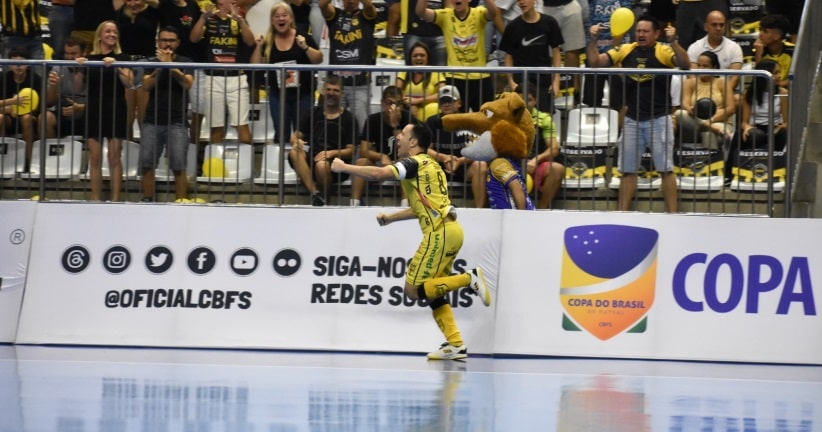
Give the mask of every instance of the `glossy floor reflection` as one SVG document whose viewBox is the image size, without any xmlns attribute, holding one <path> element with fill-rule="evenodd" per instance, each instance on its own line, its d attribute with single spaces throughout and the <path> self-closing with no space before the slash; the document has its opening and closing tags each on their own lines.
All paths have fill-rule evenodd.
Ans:
<svg viewBox="0 0 822 432">
<path fill-rule="evenodd" d="M 428 362 L 419 356 L 401 355 L 304 353 L 200 350 L 0 346 L 0 432 L 168 431 L 522 431 L 780 431 L 822 431 L 822 367 L 562 359 L 506 359 L 472 358 L 465 362 Z"/>
</svg>

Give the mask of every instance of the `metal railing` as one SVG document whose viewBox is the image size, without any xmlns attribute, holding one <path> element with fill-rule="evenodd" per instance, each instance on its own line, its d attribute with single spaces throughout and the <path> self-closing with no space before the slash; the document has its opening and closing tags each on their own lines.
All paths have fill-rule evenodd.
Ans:
<svg viewBox="0 0 822 432">
<path fill-rule="evenodd" d="M 822 27 L 814 25 L 822 21 L 822 3 L 815 1 L 805 1 L 804 9 L 789 74 L 791 85 L 789 136 L 789 159 L 788 166 L 791 170 L 791 183 L 788 191 L 790 199 L 786 200 L 786 213 L 796 217 L 822 217 L 822 208 L 816 203 L 822 203 L 822 187 L 817 187 L 820 181 L 817 168 L 822 162 L 822 143 L 813 138 L 819 127 L 822 117 L 813 114 L 822 103 L 822 86 L 819 82 L 820 70 L 822 63 Z M 794 209 L 794 204 L 799 204 L 800 209 Z"/>
<path fill-rule="evenodd" d="M 276 130 L 286 130 L 285 115 L 273 120 L 257 89 L 266 89 L 266 75 L 306 71 L 316 78 L 309 87 L 312 102 L 319 95 L 324 75 L 332 69 L 335 73 L 368 72 L 371 77 L 368 100 L 371 113 L 379 112 L 379 94 L 387 85 L 393 85 L 397 72 L 451 73 L 456 69 L 447 67 L 417 67 L 380 65 L 369 67 L 354 67 L 315 65 L 274 65 L 242 64 L 249 82 L 252 119 L 250 126 L 252 138 L 242 152 L 233 146 L 230 154 L 223 152 L 218 157 L 233 164 L 241 153 L 246 157 L 245 149 L 251 151 L 251 171 L 241 173 L 238 166 L 224 166 L 222 176 L 211 177 L 203 171 L 211 158 L 204 154 L 210 144 L 238 144 L 236 132 L 226 127 L 226 143 L 211 143 L 206 132 L 197 135 L 195 172 L 190 178 L 189 197 L 207 202 L 250 203 L 277 205 L 310 204 L 309 192 L 289 168 L 290 132 L 274 135 Z M 757 188 L 731 190 L 724 184 L 717 189 L 679 188 L 680 211 L 704 213 L 781 215 L 784 194 L 774 188 L 774 182 L 768 180 L 774 169 L 773 121 L 770 121 L 766 156 L 760 169 L 766 174 L 766 181 L 752 180 Z M 81 167 L 71 166 L 68 178 L 54 178 L 44 169 L 30 175 L 17 172 L 8 174 L 8 164 L 0 165 L 0 199 L 28 198 L 35 194 L 41 199 L 88 199 L 89 184 L 83 178 L 88 169 L 87 146 L 82 146 Z M 459 69 L 465 72 L 488 73 L 494 80 L 504 73 L 523 73 L 526 83 L 530 75 L 560 73 L 568 83 L 576 75 L 605 79 L 630 74 L 664 76 L 668 79 L 690 75 L 737 76 L 744 82 L 758 76 L 768 78 L 767 72 L 755 71 L 695 70 L 691 71 L 643 69 L 523 68 L 492 67 Z M 559 194 L 551 204 L 551 208 L 582 210 L 614 210 L 617 193 L 607 184 L 595 183 L 590 187 L 579 187 L 579 179 L 566 163 L 566 176 Z M 587 145 L 602 149 L 606 157 L 603 180 L 609 182 L 616 176 L 614 152 L 617 142 L 599 143 L 568 142 L 568 118 L 576 112 L 570 92 L 567 97 L 555 99 L 556 109 L 552 114 L 561 131 L 560 143 L 565 151 Z M 236 69 L 239 65 L 127 62 L 117 62 L 116 67 L 137 68 L 207 70 L 216 75 L 221 71 Z M 401 197 L 395 183 L 368 186 L 364 200 L 371 205 L 398 205 Z M 39 94 L 47 94 L 48 68 L 77 66 L 76 62 L 56 61 L 20 61 L 0 60 L 4 72 L 15 64 L 24 64 L 44 78 Z M 651 187 L 637 193 L 634 207 L 640 211 L 657 211 L 663 198 L 658 189 Z M 333 205 L 348 205 L 349 183 L 340 177 L 333 183 L 328 197 Z M 139 201 L 141 194 L 139 167 L 136 175 L 126 174 L 123 186 L 125 201 Z M 454 178 L 451 190 L 458 204 L 472 206 L 470 185 L 463 179 Z M 173 181 L 158 181 L 157 201 L 173 201 Z M 41 140 L 37 151 L 39 167 L 47 167 L 51 156 L 46 142 Z M 297 107 L 289 103 L 281 86 L 279 112 L 298 111 Z M 359 143 L 363 120 L 358 118 L 359 123 L 349 140 L 356 148 Z M 134 155 L 127 154 L 138 147 L 124 147 L 122 158 L 132 169 Z M 314 120 L 314 111 L 307 113 L 296 112 L 297 122 Z M 494 94 L 505 89 L 505 81 L 497 79 L 493 84 Z M 41 96 L 39 116 L 46 116 L 49 109 Z M 47 135 L 45 123 L 37 122 L 40 137 Z M 57 163 L 74 164 L 77 159 L 57 158 Z M 100 68 L 101 63 L 89 62 L 82 68 Z M 461 97 L 470 98 L 476 90 L 470 88 Z M 201 128 L 209 129 L 208 114 Z M 533 192 L 535 200 L 541 192 L 537 186 Z M 605 123 L 607 128 L 619 128 L 618 124 Z M 5 137 L 16 138 L 13 128 Z M 276 153 L 278 157 L 272 161 L 270 153 Z M 773 94 L 771 81 L 767 92 Z M 275 94 L 266 94 L 270 101 Z M 536 88 L 540 93 L 548 89 Z M 66 151 L 64 147 L 53 152 Z"/>
</svg>

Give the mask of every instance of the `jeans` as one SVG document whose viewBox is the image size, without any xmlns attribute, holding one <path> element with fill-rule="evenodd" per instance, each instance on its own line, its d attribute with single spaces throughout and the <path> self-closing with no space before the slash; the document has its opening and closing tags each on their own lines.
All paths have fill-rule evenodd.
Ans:
<svg viewBox="0 0 822 432">
<path fill-rule="evenodd" d="M 32 60 L 43 60 L 45 55 L 43 47 L 43 42 L 40 35 L 28 37 L 18 36 L 4 36 L 3 51 L 4 49 L 4 58 L 8 58 L 11 50 L 15 48 L 19 48 L 27 51 L 30 55 Z"/>
<path fill-rule="evenodd" d="M 312 106 L 313 95 L 309 93 L 290 97 L 286 95 L 284 111 L 282 117 L 285 132 L 282 136 L 284 140 L 289 140 L 291 133 L 299 128 L 299 122 L 300 116 L 305 115 Z M 277 131 L 274 139 L 277 143 L 280 138 L 279 130 L 280 126 L 280 107 L 281 101 L 279 93 L 275 91 L 269 91 L 268 95 L 270 115 L 273 121 L 273 128 Z"/>
<path fill-rule="evenodd" d="M 74 8 L 70 6 L 65 6 L 53 5 L 49 14 L 49 28 L 51 32 L 52 42 L 52 46 L 54 50 L 54 60 L 60 60 L 64 59 L 64 48 L 65 42 L 71 32 L 74 21 Z"/>
</svg>

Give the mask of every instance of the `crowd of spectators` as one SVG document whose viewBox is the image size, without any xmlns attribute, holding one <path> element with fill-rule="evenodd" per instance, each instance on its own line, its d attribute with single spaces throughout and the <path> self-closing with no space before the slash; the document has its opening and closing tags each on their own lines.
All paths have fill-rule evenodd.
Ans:
<svg viewBox="0 0 822 432">
<path fill-rule="evenodd" d="M 102 199 L 99 172 L 102 142 L 107 142 L 112 173 L 111 200 L 119 200 L 120 141 L 134 138 L 148 124 L 156 127 L 158 114 L 186 113 L 187 137 L 181 138 L 178 130 L 168 147 L 200 143 L 200 128 L 207 127 L 211 144 L 226 141 L 226 123 L 236 129 L 239 143 L 252 143 L 249 109 L 265 89 L 275 136 L 294 145 L 288 159 L 311 194 L 313 205 L 325 205 L 333 177 L 328 167 L 333 157 L 343 157 L 355 164 L 384 164 L 393 157 L 391 143 L 398 129 L 410 122 L 423 124 L 454 108 L 475 111 L 502 90 L 517 90 L 526 96 L 536 124 L 556 123 L 554 99 L 569 88 L 575 104 L 601 105 L 605 82 L 610 87 L 609 107 L 626 112 L 629 121 L 664 120 L 654 138 L 668 140 L 668 128 L 693 141 L 703 132 L 724 145 L 757 145 L 761 124 L 762 82 L 754 80 L 749 91 L 734 76 L 724 79 L 706 76 L 686 78 L 671 98 L 669 78 L 655 81 L 653 98 L 645 98 L 646 77 L 587 75 L 584 95 L 580 70 L 573 70 L 568 83 L 561 83 L 561 74 L 514 74 L 497 79 L 496 74 L 460 71 L 460 67 L 485 66 L 498 57 L 509 67 L 577 67 L 587 43 L 587 66 L 690 67 L 737 70 L 743 67 L 743 49 L 728 36 L 728 0 L 671 1 L 675 15 L 654 17 L 654 7 L 638 18 L 635 30 L 626 35 L 610 35 L 608 17 L 616 8 L 633 6 L 624 0 L 479 0 L 386 0 L 382 14 L 372 0 L 116 0 L 52 0 L 48 15 L 55 59 L 102 62 L 105 67 L 55 67 L 47 76 L 46 115 L 39 119 L 37 110 L 18 116 L 15 107 L 29 102 L 18 94 L 22 87 L 40 88 L 36 80 L 43 78 L 24 67 L 10 69 L 4 74 L 1 117 L 5 134 L 19 134 L 26 143 L 27 170 L 38 122 L 43 122 L 47 137 L 73 135 L 85 137 L 89 146 L 92 199 Z M 796 5 L 788 16 L 777 14 L 777 2 L 769 0 L 753 50 L 755 68 L 780 73 L 775 83 L 780 94 L 789 92 L 788 72 L 794 47 L 789 41 L 798 30 Z M 45 55 L 37 0 L 2 1 L 3 53 L 9 59 L 43 59 Z M 380 19 L 386 19 L 386 37 L 403 37 L 408 70 L 385 88 L 379 110 L 372 107 L 373 77 L 369 72 L 333 68 L 337 65 L 369 66 L 375 64 L 376 29 Z M 538 207 L 549 207 L 561 184 L 560 136 L 540 135 L 542 151 L 524 164 L 538 179 Z M 191 73 L 185 97 L 167 98 L 175 81 L 145 74 L 153 69 L 115 67 L 118 61 L 158 62 L 168 58 L 169 45 L 184 61 L 238 65 L 234 67 L 181 71 L 186 78 Z M 481 165 L 459 158 L 460 143 L 439 143 L 436 132 L 431 151 L 451 175 L 470 166 L 470 175 L 461 173 L 472 185 L 476 206 L 484 206 Z M 315 73 L 287 71 L 287 64 L 318 64 L 324 62 L 332 65 L 325 81 L 318 81 Z M 412 68 L 419 65 L 453 65 L 453 73 L 423 73 Z M 250 63 L 275 65 L 267 74 L 245 73 L 240 65 Z M 181 104 L 173 109 L 150 108 L 153 119 L 146 121 L 148 101 Z M 704 119 L 696 109 L 701 98 L 713 100 L 712 113 Z M 634 58 L 634 50 L 654 49 L 653 65 Z M 362 204 L 363 185 L 355 184 L 350 204 Z M 667 154 L 656 160 L 664 177 L 670 174 Z M 161 28 L 173 31 L 175 42 L 158 36 Z M 780 110 L 777 124 L 784 129 L 788 112 Z M 631 131 L 622 140 L 640 140 L 644 134 Z M 144 170 L 152 168 L 155 155 L 144 159 Z M 319 49 L 327 34 L 328 51 Z M 670 189 L 670 179 L 664 180 L 663 190 Z M 150 186 L 144 198 L 154 199 Z"/>
</svg>

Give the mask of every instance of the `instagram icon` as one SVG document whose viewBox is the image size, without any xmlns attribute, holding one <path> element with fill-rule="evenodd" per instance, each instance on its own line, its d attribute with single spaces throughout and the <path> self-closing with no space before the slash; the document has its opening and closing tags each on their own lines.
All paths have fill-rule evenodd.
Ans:
<svg viewBox="0 0 822 432">
<path fill-rule="evenodd" d="M 103 256 L 103 266 L 109 273 L 116 274 L 122 273 L 124 271 L 129 267 L 131 259 L 129 251 L 124 247 L 119 245 L 109 248 Z"/>
</svg>

